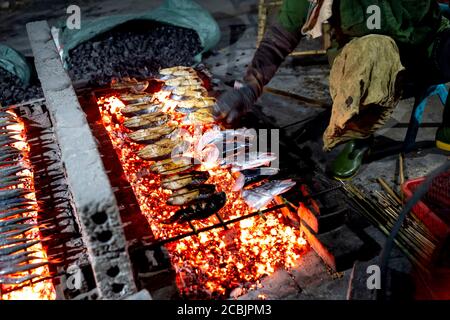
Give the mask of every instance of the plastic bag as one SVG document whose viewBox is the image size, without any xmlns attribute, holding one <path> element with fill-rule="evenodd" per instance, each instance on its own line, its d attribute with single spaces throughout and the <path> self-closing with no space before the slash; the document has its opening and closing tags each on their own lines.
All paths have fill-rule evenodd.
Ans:
<svg viewBox="0 0 450 320">
<path fill-rule="evenodd" d="M 13 74 L 17 76 L 21 80 L 24 85 L 28 85 L 30 80 L 31 73 L 31 69 L 24 56 L 15 50 L 5 45 L 0 44 L 0 67 Z"/>
<path fill-rule="evenodd" d="M 136 14 L 120 15 L 104 17 L 93 20 L 82 20 L 80 30 L 70 30 L 65 25 L 60 23 L 59 35 L 57 40 L 58 48 L 62 56 L 63 61 L 66 61 L 69 52 L 80 44 L 89 40 L 122 24 L 135 20 L 150 20 L 195 30 L 198 34 L 203 48 L 203 50 L 196 58 L 197 62 L 201 60 L 201 54 L 209 50 L 217 44 L 220 39 L 220 30 L 218 25 L 214 18 L 208 12 L 195 2 L 191 0 L 166 0 L 161 6 L 156 9 Z"/>
</svg>

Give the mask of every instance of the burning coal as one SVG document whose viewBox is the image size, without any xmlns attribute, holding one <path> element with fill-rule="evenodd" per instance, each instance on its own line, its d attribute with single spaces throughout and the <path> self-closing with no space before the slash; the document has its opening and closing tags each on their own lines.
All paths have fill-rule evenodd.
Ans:
<svg viewBox="0 0 450 320">
<path fill-rule="evenodd" d="M 166 127 L 174 127 L 192 133 L 200 127 L 203 133 L 217 125 L 208 110 L 214 100 L 205 96 L 206 91 L 192 69 L 186 68 L 175 68 L 163 75 L 165 84 L 162 90 L 152 95 L 145 92 L 145 84 L 138 94 L 130 91 L 143 84 L 129 84 L 128 94 L 118 93 L 98 99 L 102 123 L 107 131 L 124 170 L 126 178 L 132 187 L 140 206 L 141 211 L 146 217 L 157 240 L 162 240 L 218 223 L 225 220 L 241 217 L 253 212 L 243 199 L 241 192 L 236 190 L 236 181 L 229 167 L 206 161 L 198 164 L 197 171 L 207 172 L 208 179 L 204 183 L 215 186 L 216 192 L 225 194 L 227 201 L 217 214 L 203 219 L 184 222 L 167 223 L 179 209 L 166 203 L 175 192 L 167 188 L 167 182 L 157 169 L 161 167 L 173 166 L 170 162 L 150 161 L 145 160 L 166 151 L 161 143 L 157 149 L 137 143 L 132 128 L 138 131 L 149 127 L 149 123 L 161 122 Z M 278 268 L 287 268 L 292 267 L 306 248 L 306 242 L 301 236 L 299 230 L 284 223 L 284 217 L 279 210 L 267 214 L 246 219 L 225 228 L 216 229 L 183 239 L 166 245 L 177 274 L 177 284 L 182 294 L 189 298 L 226 298 L 234 288 L 250 289 L 263 277 L 272 273 Z M 203 157 L 188 149 L 189 156 L 198 159 Z M 131 112 L 141 114 L 133 119 L 123 115 Z M 125 89 L 127 85 L 114 84 L 115 88 Z M 188 96 L 174 94 L 175 90 Z M 150 106 L 159 106 L 150 112 Z"/>
</svg>

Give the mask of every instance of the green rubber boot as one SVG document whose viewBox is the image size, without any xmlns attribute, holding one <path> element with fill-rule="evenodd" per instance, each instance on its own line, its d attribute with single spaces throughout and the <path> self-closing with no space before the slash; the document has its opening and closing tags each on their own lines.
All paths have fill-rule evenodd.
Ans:
<svg viewBox="0 0 450 320">
<path fill-rule="evenodd" d="M 372 138 L 361 140 L 352 140 L 347 143 L 342 151 L 331 164 L 331 172 L 334 178 L 338 180 L 345 180 L 353 178 L 359 170 L 362 164 L 363 160 L 365 156 L 369 151 L 372 144 Z"/>
<path fill-rule="evenodd" d="M 450 151 L 450 127 L 440 127 L 437 132 L 436 135 L 436 144 L 437 148 L 438 148 L 445 151 Z"/>
</svg>

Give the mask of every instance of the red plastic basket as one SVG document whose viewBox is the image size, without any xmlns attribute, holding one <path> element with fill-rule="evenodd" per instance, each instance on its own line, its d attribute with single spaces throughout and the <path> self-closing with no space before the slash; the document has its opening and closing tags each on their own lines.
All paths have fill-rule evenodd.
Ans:
<svg viewBox="0 0 450 320">
<path fill-rule="evenodd" d="M 450 230 L 449 222 L 450 196 L 450 172 L 447 172 L 434 179 L 430 188 L 424 198 L 413 207 L 412 211 L 439 240 L 444 241 L 449 236 Z M 406 201 L 411 197 L 417 188 L 425 179 L 424 177 L 416 179 L 410 180 L 403 184 L 402 189 L 404 196 L 405 194 Z M 428 203 L 433 203 L 433 210 L 426 204 Z"/>
</svg>

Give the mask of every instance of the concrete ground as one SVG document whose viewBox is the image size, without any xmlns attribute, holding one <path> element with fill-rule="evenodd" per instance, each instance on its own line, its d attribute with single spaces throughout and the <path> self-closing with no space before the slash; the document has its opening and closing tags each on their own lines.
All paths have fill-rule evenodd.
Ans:
<svg viewBox="0 0 450 320">
<path fill-rule="evenodd" d="M 217 19 L 222 31 L 222 38 L 215 51 L 205 57 L 204 62 L 214 76 L 226 83 L 231 83 L 236 79 L 241 79 L 249 63 L 256 48 L 257 20 L 257 0 L 226 0 L 222 1 L 198 0 Z M 310 252 L 299 261 L 299 267 L 289 272 L 281 270 L 274 275 L 263 280 L 263 287 L 243 297 L 256 298 L 263 293 L 267 298 L 304 299 L 346 299 L 350 280 L 354 272 L 348 270 L 341 274 L 334 274 L 329 272 L 314 252 Z M 398 180 L 398 148 L 403 140 L 411 112 L 413 100 L 402 100 L 390 120 L 383 129 L 377 133 L 376 160 L 365 164 L 353 182 L 371 190 L 380 188 L 374 179 L 382 177 L 394 187 Z M 0 11 L 0 42 L 10 45 L 28 55 L 30 51 L 25 29 L 25 22 L 43 19 L 47 19 L 52 22 L 65 17 L 65 8 L 73 1 L 51 0 L 34 1 L 22 0 L 23 6 L 15 10 Z M 288 58 L 268 86 L 290 91 L 309 98 L 331 103 L 328 90 L 329 66 L 325 63 L 318 64 L 308 58 Z M 449 155 L 439 151 L 433 145 L 435 132 L 441 120 L 443 108 L 437 98 L 431 98 L 427 107 L 417 141 L 421 142 L 423 148 L 406 155 L 405 166 L 406 180 L 424 176 L 445 161 Z M 265 115 L 278 127 L 283 127 L 296 121 L 321 114 L 325 110 L 309 106 L 266 93 L 261 98 L 257 104 Z M 103 1 L 84 0 L 76 2 L 82 9 L 82 17 L 88 18 L 120 13 L 131 13 L 157 6 L 161 1 L 136 0 L 124 1 L 102 0 Z M 339 152 L 339 147 L 328 155 L 322 151 L 321 135 L 326 125 L 326 118 L 322 117 L 308 134 L 301 135 L 301 126 L 292 126 L 284 132 L 293 141 L 312 150 L 312 157 L 322 169 L 326 168 L 333 156 Z M 382 245 L 385 238 L 372 226 L 371 231 Z M 400 253 L 396 253 L 403 270 L 408 269 L 407 263 Z M 317 47 L 317 43 L 305 41 L 303 46 L 309 48 Z M 359 298 L 373 298 L 372 292 L 363 293 Z M 379 156 L 386 151 L 387 155 Z"/>
</svg>

